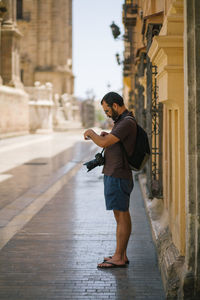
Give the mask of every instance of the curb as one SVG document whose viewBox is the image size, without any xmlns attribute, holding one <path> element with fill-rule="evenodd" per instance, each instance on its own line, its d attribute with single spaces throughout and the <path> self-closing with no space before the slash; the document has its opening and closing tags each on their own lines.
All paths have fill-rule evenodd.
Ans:
<svg viewBox="0 0 200 300">
<path fill-rule="evenodd" d="M 181 255 L 176 247 L 173 242 L 170 231 L 168 221 L 167 213 L 162 207 L 160 211 L 158 209 L 160 199 L 154 198 L 153 200 L 149 200 L 146 193 L 146 179 L 144 175 L 139 175 L 139 181 L 142 194 L 144 202 L 146 213 L 148 217 L 151 229 L 151 232 L 157 253 L 158 264 L 161 275 L 166 297 L 166 299 L 179 299 L 179 294 L 182 288 L 182 282 L 184 270 L 184 256 Z"/>
</svg>

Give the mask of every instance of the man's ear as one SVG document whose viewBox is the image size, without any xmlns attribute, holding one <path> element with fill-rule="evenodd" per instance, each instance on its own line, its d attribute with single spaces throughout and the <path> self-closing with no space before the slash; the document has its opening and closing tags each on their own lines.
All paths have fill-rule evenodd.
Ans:
<svg viewBox="0 0 200 300">
<path fill-rule="evenodd" d="M 113 107 L 114 110 L 117 110 L 118 108 L 118 104 L 117 103 L 113 103 L 112 107 Z"/>
</svg>

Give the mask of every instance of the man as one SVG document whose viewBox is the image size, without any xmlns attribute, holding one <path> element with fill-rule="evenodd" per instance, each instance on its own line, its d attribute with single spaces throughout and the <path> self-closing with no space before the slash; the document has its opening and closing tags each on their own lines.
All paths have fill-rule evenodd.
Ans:
<svg viewBox="0 0 200 300">
<path fill-rule="evenodd" d="M 107 116 L 113 119 L 114 125 L 110 133 L 103 132 L 99 135 L 95 133 L 92 129 L 89 129 L 84 132 L 84 139 L 90 139 L 97 145 L 105 149 L 105 162 L 103 170 L 104 176 L 104 191 L 106 206 L 106 210 L 113 210 L 117 225 L 116 236 L 116 249 L 113 256 L 105 257 L 102 263 L 98 264 L 97 268 L 102 268 L 125 267 L 127 263 L 129 263 L 126 253 L 128 243 L 131 232 L 131 220 L 129 212 L 129 205 L 130 195 L 133 188 L 133 182 L 132 173 L 127 161 L 124 147 L 128 155 L 129 155 L 133 152 L 136 138 L 137 128 L 136 122 L 130 118 L 125 117 L 133 114 L 127 110 L 124 104 L 123 98 L 118 94 L 114 92 L 110 92 L 102 98 L 101 104 Z"/>
</svg>

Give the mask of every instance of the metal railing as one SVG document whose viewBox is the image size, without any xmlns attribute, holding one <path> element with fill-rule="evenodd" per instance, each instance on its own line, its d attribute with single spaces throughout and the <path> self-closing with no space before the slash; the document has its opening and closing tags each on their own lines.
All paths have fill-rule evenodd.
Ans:
<svg viewBox="0 0 200 300">
<path fill-rule="evenodd" d="M 157 72 L 157 66 L 152 66 L 152 106 L 151 110 L 152 120 L 152 155 L 151 178 L 151 190 L 152 196 L 158 197 L 158 198 L 162 197 L 163 192 L 162 183 L 162 134 L 163 112 L 163 107 L 162 103 L 159 103 L 158 98 Z"/>
<path fill-rule="evenodd" d="M 157 66 L 153 66 L 148 57 L 147 62 L 147 132 L 148 132 L 151 149 L 151 155 L 147 169 L 147 186 L 149 194 L 149 198 L 157 197 L 158 198 L 162 198 L 163 194 L 163 189 L 162 166 L 162 134 L 163 128 L 162 130 L 163 118 L 163 107 L 162 103 L 159 103 L 158 98 L 157 70 Z"/>
</svg>

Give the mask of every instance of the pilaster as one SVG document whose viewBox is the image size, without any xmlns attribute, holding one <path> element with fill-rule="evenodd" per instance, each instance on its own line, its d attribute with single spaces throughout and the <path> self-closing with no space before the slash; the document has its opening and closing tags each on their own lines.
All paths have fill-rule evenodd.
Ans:
<svg viewBox="0 0 200 300">
<path fill-rule="evenodd" d="M 155 36 L 152 44 L 148 54 L 151 60 L 154 64 L 158 66 L 158 76 L 157 76 L 159 88 L 159 101 L 164 102 L 166 104 L 170 104 L 179 105 L 183 104 L 183 97 L 184 95 L 182 87 L 183 85 L 183 36 L 177 35 L 172 36 Z"/>
<path fill-rule="evenodd" d="M 4 23 L 8 25 L 10 24 L 11 26 L 16 20 L 16 0 L 4 0 L 3 2 L 5 3 L 7 10 L 7 11 L 4 18 Z"/>
<path fill-rule="evenodd" d="M 55 92 L 61 95 L 65 93 L 73 93 L 74 77 L 72 71 L 72 23 L 71 25 L 72 13 L 71 0 L 66 0 L 52 1 L 54 0 L 42 1 L 38 1 L 38 46 L 38 57 L 37 64 L 34 75 L 34 80 L 43 83 L 49 80 L 53 85 Z"/>
<path fill-rule="evenodd" d="M 9 86 L 14 87 L 22 88 L 23 86 L 20 79 L 20 69 L 19 64 L 20 60 L 19 55 L 19 50 L 21 34 L 18 29 L 16 25 L 16 0 L 11 1 L 9 0 L 5 0 L 5 4 L 7 9 L 2 25 L 1 30 L 1 73 L 4 84 Z"/>
<path fill-rule="evenodd" d="M 200 18 L 200 2 L 197 0 L 185 0 L 185 34 L 184 39 L 185 53 L 184 57 L 185 69 L 185 79 L 184 83 L 185 91 L 185 121 L 186 125 L 185 138 L 185 145 L 186 153 L 185 157 L 186 163 L 186 175 L 185 179 L 186 191 L 186 270 L 185 277 L 183 281 L 183 299 L 199 299 L 200 291 L 200 173 L 200 153 L 199 149 L 200 145 L 200 94 L 200 59 L 199 55 L 200 39 Z"/>
<path fill-rule="evenodd" d="M 2 0 L 0 3 L 0 53 L 2 53 L 1 44 L 1 30 L 3 19 L 6 13 L 7 13 L 7 9 L 5 4 Z M 1 71 L 1 58 L 0 61 L 0 85 L 1 85 L 3 81 L 2 82 Z"/>
<path fill-rule="evenodd" d="M 38 36 L 37 44 L 38 42 L 37 53 L 37 69 L 42 71 L 43 70 L 49 70 L 53 68 L 52 61 L 51 53 L 52 51 L 52 42 L 51 44 L 52 35 L 51 30 L 52 26 L 55 26 L 54 21 L 55 23 L 55 19 L 51 14 L 51 0 L 41 1 L 40 0 L 36 2 L 38 3 L 37 7 L 38 11 L 37 10 L 38 16 L 37 14 L 38 20 L 38 30 L 37 34 L 38 34 L 37 38 Z M 59 32 L 57 32 L 57 37 L 55 41 L 56 42 L 59 35 Z M 56 3 L 60 1 L 53 1 L 54 2 L 56 6 L 58 4 Z"/>
<path fill-rule="evenodd" d="M 3 83 L 8 86 L 22 88 L 23 86 L 20 80 L 20 71 L 19 64 L 20 60 L 19 55 L 19 44 L 21 36 L 20 32 L 14 27 L 3 25 L 2 28 L 2 50 L 1 61 L 2 73 Z"/>
<path fill-rule="evenodd" d="M 60 12 L 64 9 L 60 7 L 60 1 L 52 1 L 52 9 L 51 14 L 52 20 L 51 29 L 52 33 L 51 44 L 51 61 L 53 66 L 57 66 L 60 64 L 59 61 L 60 53 L 62 50 L 60 42 L 62 34 L 62 29 L 63 27 L 60 16 Z"/>
<path fill-rule="evenodd" d="M 177 293 L 180 288 L 181 274 L 181 268 L 183 267 L 185 251 L 185 230 L 186 226 L 185 221 L 186 216 L 185 209 L 185 142 L 184 138 L 185 130 L 184 107 L 184 80 L 183 47 L 184 20 L 183 13 L 183 1 L 174 0 L 171 5 L 165 18 L 159 35 L 154 37 L 148 52 L 152 65 L 157 65 L 158 98 L 163 104 L 164 117 L 163 122 L 163 195 L 164 207 L 168 215 L 169 225 L 169 231 L 172 238 L 172 247 L 162 252 L 161 268 L 167 292 L 169 298 L 175 295 L 173 288 L 170 283 L 172 279 L 170 269 L 175 268 Z M 165 241 L 161 239 L 158 244 L 164 247 Z"/>
</svg>

